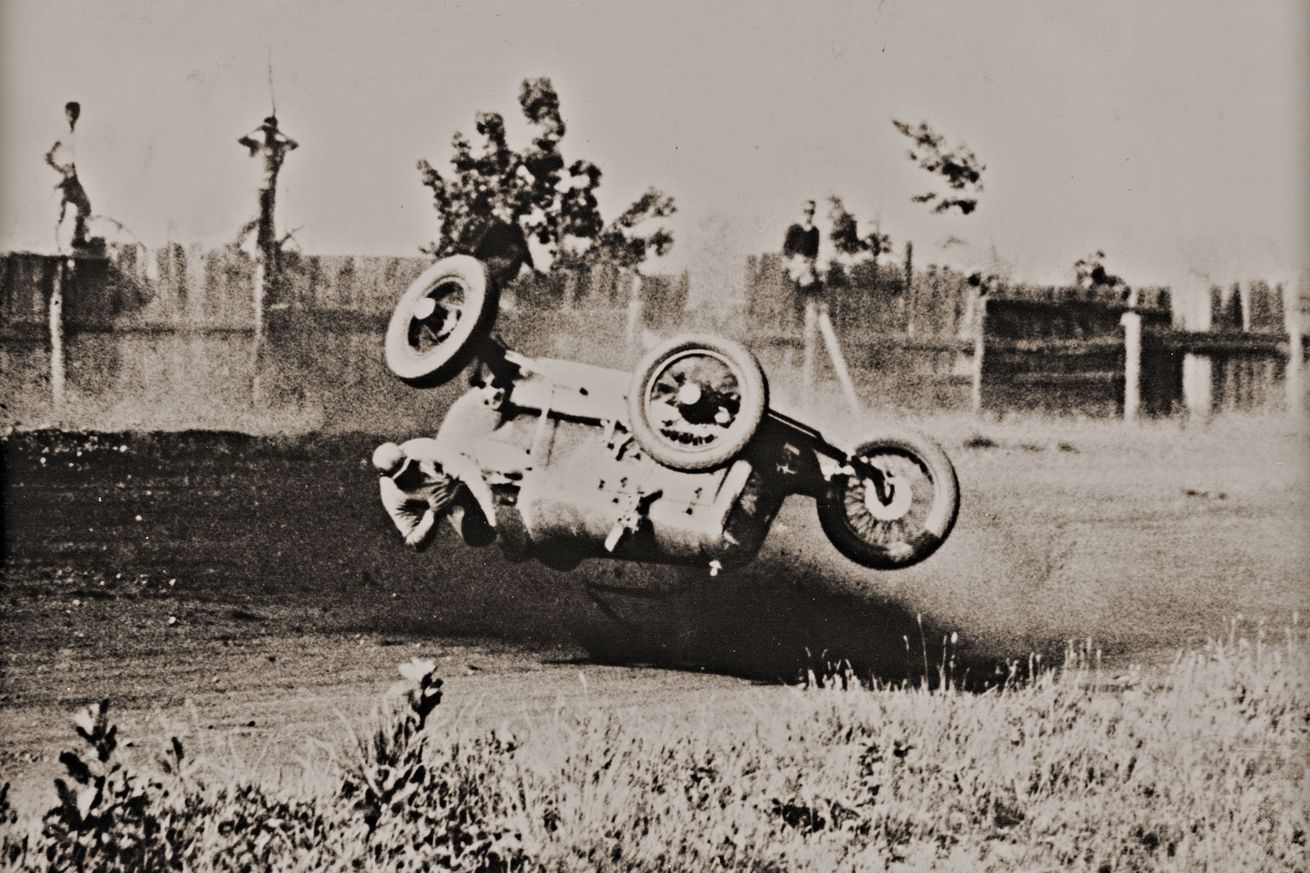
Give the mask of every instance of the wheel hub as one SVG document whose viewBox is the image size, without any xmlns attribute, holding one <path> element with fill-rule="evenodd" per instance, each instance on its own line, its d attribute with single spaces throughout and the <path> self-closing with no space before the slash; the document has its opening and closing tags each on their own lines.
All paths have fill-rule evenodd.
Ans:
<svg viewBox="0 0 1310 873">
<path fill-rule="evenodd" d="M 429 296 L 425 296 L 416 301 L 411 314 L 414 319 L 420 321 L 424 321 L 431 317 L 435 311 L 436 307 L 436 302 Z"/>
<path fill-rule="evenodd" d="M 680 356 L 669 362 L 648 384 L 646 391 L 648 410 L 653 418 L 661 423 L 660 433 L 669 440 L 683 446 L 705 447 L 716 443 L 735 420 L 733 390 L 736 385 L 736 376 L 729 364 L 716 354 L 698 351 Z"/>
<path fill-rule="evenodd" d="M 883 491 L 886 495 L 886 502 L 879 499 L 878 490 L 872 480 L 864 480 L 864 501 L 865 507 L 872 517 L 879 521 L 894 521 L 903 517 L 908 513 L 913 503 L 913 492 L 909 483 L 893 475 L 889 474 L 884 477 Z"/>
</svg>

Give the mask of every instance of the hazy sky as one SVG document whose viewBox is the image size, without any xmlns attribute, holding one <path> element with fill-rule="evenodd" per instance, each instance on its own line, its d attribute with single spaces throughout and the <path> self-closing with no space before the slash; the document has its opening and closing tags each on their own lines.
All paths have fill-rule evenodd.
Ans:
<svg viewBox="0 0 1310 873">
<path fill-rule="evenodd" d="M 1058 282 L 1080 256 L 1104 247 L 1109 268 L 1135 283 L 1178 283 L 1201 272 L 1216 280 L 1296 274 L 1310 261 L 1310 3 L 1273 0 L 1132 2 L 907 2 L 466 2 L 288 3 L 242 2 L 0 2 L 0 248 L 49 248 L 57 199 L 42 155 L 60 131 L 65 100 L 82 102 L 78 169 L 97 211 L 116 218 L 145 241 L 226 242 L 255 210 L 256 163 L 235 142 L 268 111 L 267 58 L 272 51 L 278 115 L 302 146 L 284 165 L 279 216 L 310 252 L 411 254 L 434 233 L 435 218 L 413 165 L 418 157 L 444 162 L 453 130 L 471 131 L 474 112 L 493 109 L 518 122 L 516 94 L 524 76 L 551 76 L 568 126 L 564 155 L 593 159 L 605 170 L 601 204 L 610 215 L 653 184 L 674 195 L 680 207 L 674 252 L 659 269 L 691 268 L 700 287 L 740 285 L 745 253 L 775 249 L 803 199 L 837 193 L 861 219 L 878 219 L 897 247 L 913 239 L 918 263 L 940 260 L 973 270 L 1001 262 L 1016 278 Z M 979 211 L 966 218 L 936 215 L 908 199 L 932 183 L 907 160 L 891 119 L 927 120 L 954 142 L 964 140 L 987 166 Z M 526 143 L 521 125 L 511 124 L 512 142 Z"/>
</svg>

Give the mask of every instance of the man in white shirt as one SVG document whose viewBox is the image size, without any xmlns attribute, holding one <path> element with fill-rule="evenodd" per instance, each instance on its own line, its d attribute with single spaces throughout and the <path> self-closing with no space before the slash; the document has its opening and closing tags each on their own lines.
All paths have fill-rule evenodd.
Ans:
<svg viewBox="0 0 1310 873">
<path fill-rule="evenodd" d="M 493 496 L 476 463 L 465 454 L 449 449 L 431 438 L 415 438 L 400 444 L 389 442 L 380 445 L 373 453 L 372 462 L 380 477 L 379 481 L 381 500 L 407 545 L 417 550 L 425 548 L 434 536 L 436 523 L 445 515 L 465 540 L 478 544 L 489 542 L 495 527 L 495 508 Z"/>
<path fill-rule="evenodd" d="M 69 207 L 74 209 L 74 224 L 71 240 L 71 248 L 84 248 L 88 242 L 88 224 L 92 208 L 89 198 L 79 180 L 76 165 L 76 138 L 75 129 L 80 113 L 80 103 L 68 102 L 65 106 L 65 115 L 68 125 L 68 132 L 60 136 L 45 155 L 45 162 L 61 175 L 61 181 L 55 186 L 61 193 L 60 211 L 56 226 L 56 239 L 62 239 L 61 232 Z"/>
</svg>

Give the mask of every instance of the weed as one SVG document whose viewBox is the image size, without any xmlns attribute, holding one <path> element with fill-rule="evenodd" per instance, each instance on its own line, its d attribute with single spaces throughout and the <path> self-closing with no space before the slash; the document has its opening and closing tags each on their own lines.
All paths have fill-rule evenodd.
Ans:
<svg viewBox="0 0 1310 873">
<path fill-rule="evenodd" d="M 103 703 L 77 714 L 78 751 L 64 752 L 55 805 L 26 833 L 0 786 L 1 855 L 8 869 L 61 870 L 747 870 L 1008 869 L 1289 871 L 1305 869 L 1307 822 L 1304 752 L 1310 732 L 1306 653 L 1291 630 L 1279 641 L 1234 623 L 1226 637 L 1180 656 L 1153 682 L 1136 673 L 1104 678 L 1091 643 L 1070 645 L 1062 665 L 1021 670 L 985 692 L 970 693 L 949 674 L 952 641 L 945 639 L 939 675 L 888 687 L 860 680 L 838 662 L 800 687 L 763 689 L 756 718 L 706 718 L 706 729 L 688 730 L 686 719 L 628 719 L 581 710 L 519 738 L 502 733 L 434 738 L 431 718 L 443 695 L 432 661 L 402 664 L 403 683 L 384 701 L 377 724 L 320 768 L 320 782 L 290 794 L 265 787 L 245 773 L 203 778 L 177 738 L 169 739 L 155 776 L 133 772 L 118 760 L 118 736 Z"/>
</svg>

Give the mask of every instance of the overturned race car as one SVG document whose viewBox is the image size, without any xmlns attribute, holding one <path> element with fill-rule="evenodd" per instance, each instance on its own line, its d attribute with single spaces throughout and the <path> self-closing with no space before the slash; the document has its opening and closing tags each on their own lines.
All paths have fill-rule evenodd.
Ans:
<svg viewBox="0 0 1310 873">
<path fill-rule="evenodd" d="M 960 505 L 957 478 L 950 460 L 935 442 L 907 430 L 875 434 L 851 451 L 832 445 L 818 430 L 768 407 L 768 383 L 756 358 L 737 342 L 711 335 L 683 334 L 650 350 L 632 373 L 563 360 L 527 357 L 510 350 L 492 336 L 500 295 L 484 264 L 469 256 L 451 256 L 432 265 L 407 288 L 394 309 L 385 337 L 385 361 L 402 381 L 421 389 L 445 383 L 472 365 L 471 389 L 450 406 L 435 440 L 473 459 L 495 498 L 495 541 L 510 560 L 536 559 L 555 569 L 570 569 L 586 558 L 610 558 L 718 569 L 742 565 L 756 556 L 786 496 L 803 495 L 814 499 L 822 529 L 838 551 L 857 564 L 876 569 L 904 568 L 931 556 L 951 532 Z M 480 537 L 466 540 L 472 545 L 490 544 Z"/>
</svg>

